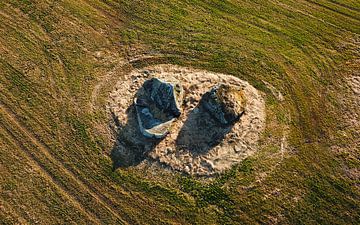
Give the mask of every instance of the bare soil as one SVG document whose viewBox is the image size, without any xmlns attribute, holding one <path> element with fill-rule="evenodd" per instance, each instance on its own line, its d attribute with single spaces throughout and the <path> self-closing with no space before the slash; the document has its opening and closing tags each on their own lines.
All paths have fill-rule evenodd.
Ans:
<svg viewBox="0 0 360 225">
<path fill-rule="evenodd" d="M 108 109 L 116 123 L 118 135 L 115 152 L 122 156 L 123 162 L 136 161 L 140 154 L 149 158 L 176 170 L 191 174 L 207 176 L 222 172 L 256 152 L 259 137 L 265 126 L 265 101 L 259 92 L 247 82 L 233 76 L 170 65 L 158 65 L 135 70 L 128 74 L 115 85 L 115 89 L 110 94 Z M 173 80 L 180 81 L 184 88 L 183 112 L 180 117 L 173 125 L 170 134 L 160 141 L 156 141 L 142 137 L 135 116 L 135 111 L 133 105 L 133 98 L 145 80 L 154 77 L 169 81 Z M 243 89 L 247 103 L 245 107 L 245 112 L 238 122 L 230 126 L 220 126 L 199 104 L 202 95 L 219 83 L 232 84 Z"/>
</svg>

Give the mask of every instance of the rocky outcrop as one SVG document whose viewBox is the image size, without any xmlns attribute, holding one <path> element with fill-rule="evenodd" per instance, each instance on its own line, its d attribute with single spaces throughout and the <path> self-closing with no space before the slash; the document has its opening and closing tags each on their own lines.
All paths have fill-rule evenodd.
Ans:
<svg viewBox="0 0 360 225">
<path fill-rule="evenodd" d="M 111 93 L 108 106 L 117 121 L 116 130 L 118 134 L 117 140 L 113 151 L 118 160 L 119 164 L 124 165 L 124 160 L 132 165 L 136 165 L 140 168 L 152 168 L 159 172 L 158 165 L 165 166 L 186 173 L 197 175 L 211 176 L 225 171 L 255 153 L 258 149 L 258 143 L 266 123 L 265 102 L 261 93 L 247 82 L 233 76 L 171 65 L 158 65 L 148 67 L 143 70 L 136 69 L 130 73 L 123 76 L 118 82 Z M 165 131 L 154 132 L 146 130 L 146 127 L 156 127 L 157 123 L 162 123 L 162 113 L 157 114 L 150 108 L 156 105 L 155 101 L 150 107 L 147 102 L 142 103 L 146 98 L 140 98 L 140 92 L 145 92 L 143 86 L 151 76 L 169 82 L 173 85 L 180 82 L 186 94 L 183 101 L 177 100 L 178 103 L 182 102 L 181 107 L 181 116 L 171 123 L 171 127 L 161 126 Z M 247 99 L 244 112 L 238 121 L 228 125 L 223 125 L 214 117 L 220 113 L 213 115 L 203 105 L 204 99 L 204 93 L 210 92 L 215 86 L 223 83 L 228 84 L 245 94 L 241 97 L 229 97 L 238 100 L 231 102 L 242 105 L 241 99 Z M 141 126 L 144 132 L 141 132 L 139 128 L 136 108 L 138 112 L 146 107 L 145 112 L 138 115 L 150 114 L 150 118 L 139 120 L 145 122 L 153 121 L 153 123 Z M 143 135 L 146 131 L 149 135 L 164 133 L 169 130 L 171 132 L 161 139 L 154 138 L 150 139 Z M 134 91 L 136 94 L 138 106 L 134 107 Z M 235 110 L 237 115 L 241 114 L 241 110 Z M 153 90 L 151 83 L 146 83 Z M 279 123 L 279 130 L 283 128 Z M 229 109 L 237 107 L 224 107 Z M 218 118 L 226 118 L 226 115 Z M 160 106 L 160 101 L 156 104 Z"/>
<path fill-rule="evenodd" d="M 181 104 L 183 97 L 183 91 L 182 86 L 178 83 L 166 82 L 156 78 L 151 78 L 153 79 L 146 80 L 138 92 L 134 100 L 139 127 L 143 135 L 150 138 L 162 138 L 167 135 L 172 124 L 181 113 Z"/>
<path fill-rule="evenodd" d="M 239 120 L 239 119 L 244 112 L 245 108 L 246 100 L 242 89 L 236 86 L 225 84 L 220 84 L 215 86 L 208 92 L 204 94 L 201 101 L 201 105 L 208 111 L 210 115 L 223 125 L 229 125 Z"/>
</svg>

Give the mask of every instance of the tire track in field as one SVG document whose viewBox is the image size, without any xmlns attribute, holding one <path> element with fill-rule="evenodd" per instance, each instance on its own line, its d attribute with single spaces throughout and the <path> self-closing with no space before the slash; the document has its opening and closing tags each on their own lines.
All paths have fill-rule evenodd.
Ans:
<svg viewBox="0 0 360 225">
<path fill-rule="evenodd" d="M 262 23 L 258 23 L 249 21 L 243 21 L 239 19 L 241 18 L 235 17 L 237 22 L 241 23 L 246 24 L 255 28 L 259 29 L 259 31 L 274 35 L 273 31 L 262 25 L 266 24 L 269 25 L 280 33 L 287 38 L 293 38 L 283 31 L 281 24 L 276 24 L 268 19 L 262 18 L 255 15 L 255 17 Z M 341 30 L 353 33 L 353 32 L 347 30 L 329 22 L 323 19 L 317 17 L 311 14 L 298 9 L 292 7 L 277 0 L 271 0 L 270 2 L 273 6 L 282 8 L 288 11 L 298 13 L 306 17 L 308 17 L 320 22 L 331 26 Z M 314 62 L 316 60 L 327 66 L 334 67 L 329 63 L 333 63 L 332 59 L 324 54 L 320 54 L 318 50 L 314 50 L 319 48 L 319 44 L 313 44 L 308 46 L 308 48 L 311 48 L 316 54 L 309 53 L 306 49 L 299 49 L 310 62 Z M 297 26 L 296 24 L 291 23 L 287 24 L 293 29 L 297 29 L 299 31 L 304 32 L 311 35 L 311 32 L 301 26 Z M 316 66 L 316 63 L 312 63 L 317 69 L 321 69 Z M 288 40 L 286 40 L 288 43 L 294 45 Z M 279 36 L 276 33 L 275 36 Z M 246 41 L 250 41 L 247 38 Z"/>
<path fill-rule="evenodd" d="M 86 184 L 79 178 L 70 170 L 64 166 L 62 162 L 54 158 L 51 154 L 51 150 L 44 144 L 39 140 L 21 124 L 18 120 L 17 116 L 6 106 L 0 101 L 0 106 L 1 110 L 16 128 L 26 136 L 41 152 L 49 161 L 56 162 L 58 166 L 62 169 L 65 174 L 73 180 L 74 180 L 77 185 L 88 192 L 92 198 L 93 198 L 107 209 L 112 214 L 120 221 L 124 224 L 126 223 L 116 212 L 116 211 L 111 204 L 109 204 L 108 200 L 104 197 L 98 194 L 90 187 Z M 50 176 L 51 176 L 36 158 L 33 155 L 33 160 L 35 160 L 40 167 L 43 167 L 44 171 Z"/>
<path fill-rule="evenodd" d="M 54 176 L 50 174 L 37 158 L 33 155 L 31 153 L 17 138 L 9 129 L 1 124 L 0 127 L 1 134 L 5 134 L 6 133 L 10 136 L 13 141 L 9 140 L 9 138 L 5 138 L 14 146 L 16 146 L 24 152 L 25 158 L 31 162 L 33 162 L 32 166 L 33 166 L 40 171 L 42 175 L 54 185 L 58 190 L 60 194 L 69 200 L 72 204 L 89 218 L 93 223 L 97 224 L 101 224 L 101 220 L 95 216 L 90 212 L 84 208 L 80 202 L 73 196 L 73 194 L 68 191 L 66 187 L 54 178 Z"/>
<path fill-rule="evenodd" d="M 307 16 L 318 21 L 331 26 L 337 29 L 344 31 L 350 32 L 355 34 L 355 33 L 351 31 L 339 26 L 321 18 L 317 17 L 310 13 L 310 12 L 299 9 L 292 6 L 288 4 L 283 3 L 277 0 L 270 0 L 273 4 L 281 7 L 288 10 L 293 12 L 297 12 L 305 16 Z"/>
<path fill-rule="evenodd" d="M 322 54 L 320 50 L 319 49 L 319 44 L 315 44 L 313 43 L 306 48 L 308 49 L 302 49 L 302 51 L 310 60 L 311 58 L 313 62 L 317 61 L 327 68 L 324 69 L 334 69 L 336 66 L 334 60 L 326 54 Z M 320 22 L 331 26 L 339 30 L 353 34 L 357 34 L 353 32 L 342 27 L 340 27 L 320 17 L 315 16 L 308 11 L 304 11 L 300 9 L 294 7 L 288 4 L 286 4 L 278 0 L 270 0 L 271 3 L 275 5 L 292 12 L 299 13 L 305 16 L 316 20 Z M 312 63 L 318 70 L 323 71 L 323 68 L 319 67 L 316 63 Z M 342 5 L 345 7 L 344 3 Z M 343 39 L 342 35 L 341 38 Z"/>
<path fill-rule="evenodd" d="M 17 211 L 9 204 L 2 199 L 0 199 L 0 216 L 2 212 L 8 216 L 14 216 L 17 218 L 13 218 L 11 219 L 16 219 L 19 223 L 20 224 L 29 224 L 29 222 L 21 215 L 20 215 L 18 211 Z M 4 217 L 6 216 L 4 215 L 3 215 Z M 12 222 L 14 222 L 13 220 Z"/>
<path fill-rule="evenodd" d="M 360 18 L 358 18 L 354 16 L 349 14 L 335 9 L 331 7 L 320 3 L 312 0 L 304 0 L 304 1 L 309 3 L 313 5 L 315 5 L 326 10 L 339 14 L 349 19 L 354 20 L 358 22 L 360 21 Z"/>
<path fill-rule="evenodd" d="M 56 162 L 67 175 L 71 178 L 75 180 L 77 184 L 86 188 L 92 197 L 102 204 L 109 211 L 117 218 L 123 223 L 127 223 L 115 212 L 119 209 L 114 206 L 114 202 L 107 197 L 99 193 L 96 193 L 97 191 L 93 186 L 79 177 L 69 168 L 61 162 L 58 158 L 51 155 L 51 151 L 47 145 L 40 140 L 30 131 L 26 127 L 21 121 L 17 114 L 10 109 L 6 104 L 0 100 L 0 112 L 4 111 L 20 129 L 19 130 L 25 134 L 30 139 L 33 144 L 39 148 L 50 161 Z M 137 64 L 144 63 L 148 60 L 150 61 L 155 59 L 160 61 L 166 59 L 177 57 L 179 58 L 180 56 L 172 54 L 163 54 L 145 55 L 146 54 L 138 56 L 132 57 L 128 60 L 119 62 L 107 75 L 106 79 L 101 81 L 100 85 L 94 90 L 92 96 L 95 96 L 92 99 L 94 103 L 94 108 L 97 96 L 102 86 L 113 80 L 108 78 L 114 75 L 116 71 L 126 66 L 136 65 Z M 131 218 L 126 215 L 122 215 L 127 218 L 125 220 L 129 222 L 134 222 Z M 36 121 L 43 125 L 42 123 L 35 118 L 32 118 Z M 1 95 L 5 93 L 0 93 Z M 3 95 L 5 98 L 7 96 Z M 2 86 L 0 83 L 0 87 Z"/>
<path fill-rule="evenodd" d="M 317 53 L 315 54 L 310 53 L 307 49 L 299 48 L 300 51 L 304 54 L 305 58 L 309 59 L 309 62 L 313 62 L 311 64 L 319 70 L 321 70 L 321 68 L 319 68 L 315 62 L 319 62 L 324 65 L 328 66 L 333 67 L 331 58 L 327 57 L 326 55 L 322 54 L 316 50 L 319 46 L 316 44 L 312 44 L 306 47 L 310 49 L 315 52 Z M 332 26 L 337 27 L 336 25 L 332 24 L 327 21 L 322 20 L 308 13 L 306 13 L 300 10 L 296 10 L 287 5 L 285 5 L 282 3 L 275 0 L 276 1 L 270 1 L 272 5 L 277 6 L 289 11 L 298 13 L 306 17 L 314 18 L 315 19 L 320 22 L 331 25 Z M 259 18 L 260 20 L 278 30 L 278 32 L 282 34 L 283 36 L 287 38 L 291 38 L 291 36 L 282 30 L 281 27 L 279 29 L 278 25 L 268 20 L 262 19 L 264 18 Z M 297 29 L 302 32 L 304 32 L 308 34 L 310 34 L 310 32 L 302 27 L 296 26 L 297 25 L 290 23 L 292 24 L 287 24 L 293 29 Z M 258 27 L 261 28 L 262 26 L 258 24 L 246 22 L 254 26 L 254 27 Z M 268 30 L 268 34 L 269 33 L 273 35 L 272 31 L 267 29 L 268 28 L 264 27 L 262 28 Z M 287 40 L 286 40 L 289 44 L 293 44 Z"/>
<path fill-rule="evenodd" d="M 330 2 L 335 5 L 337 5 L 344 8 L 348 9 L 349 11 L 353 11 L 359 13 L 360 13 L 360 8 L 358 8 L 344 4 L 345 3 L 338 2 L 334 0 L 327 0 Z"/>
<path fill-rule="evenodd" d="M 312 44 L 308 46 L 309 50 L 300 49 L 308 59 L 309 58 L 312 62 L 315 62 L 317 60 L 324 65 L 334 68 L 334 63 L 333 59 L 325 54 L 321 54 L 318 49 L 319 49 L 319 44 L 316 44 L 312 43 Z M 316 20 L 320 22 L 331 26 L 339 30 L 346 32 L 354 33 L 348 30 L 338 26 L 328 21 L 321 18 L 315 16 L 310 13 L 293 7 L 287 4 L 281 2 L 277 0 L 270 0 L 270 2 L 274 5 L 282 8 L 291 12 L 298 13 L 306 17 Z M 310 33 L 304 29 L 300 27 L 298 28 L 300 29 L 308 33 Z M 317 63 L 312 63 L 316 68 L 321 69 L 315 64 Z M 315 53 L 315 54 L 311 53 L 311 51 Z"/>
</svg>

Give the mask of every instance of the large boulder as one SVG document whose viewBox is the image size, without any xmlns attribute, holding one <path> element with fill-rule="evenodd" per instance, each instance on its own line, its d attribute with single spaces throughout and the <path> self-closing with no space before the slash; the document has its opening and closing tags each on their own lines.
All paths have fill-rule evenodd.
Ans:
<svg viewBox="0 0 360 225">
<path fill-rule="evenodd" d="M 230 125 L 238 121 L 241 116 L 245 110 L 246 101 L 243 90 L 239 87 L 231 85 L 225 84 L 220 84 L 215 86 L 208 92 L 203 95 L 201 102 L 201 104 L 210 115 L 222 125 Z"/>
<path fill-rule="evenodd" d="M 156 78 L 151 78 L 153 79 L 146 80 L 143 85 L 139 90 L 134 100 L 139 127 L 143 135 L 150 138 L 157 138 L 159 139 L 165 137 L 169 132 L 171 125 L 181 113 L 181 105 L 183 97 L 183 88 L 179 83 L 173 82 L 166 82 Z"/>
</svg>

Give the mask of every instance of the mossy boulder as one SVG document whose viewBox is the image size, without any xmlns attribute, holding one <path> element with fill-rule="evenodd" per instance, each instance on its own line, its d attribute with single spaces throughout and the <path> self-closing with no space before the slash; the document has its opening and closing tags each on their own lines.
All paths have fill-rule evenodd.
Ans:
<svg viewBox="0 0 360 225">
<path fill-rule="evenodd" d="M 227 84 L 220 84 L 215 86 L 208 92 L 204 94 L 201 101 L 201 105 L 205 108 L 208 113 L 222 125 L 229 125 L 234 123 L 239 120 L 241 116 L 245 111 L 246 99 L 243 91 L 240 87 Z"/>
</svg>

